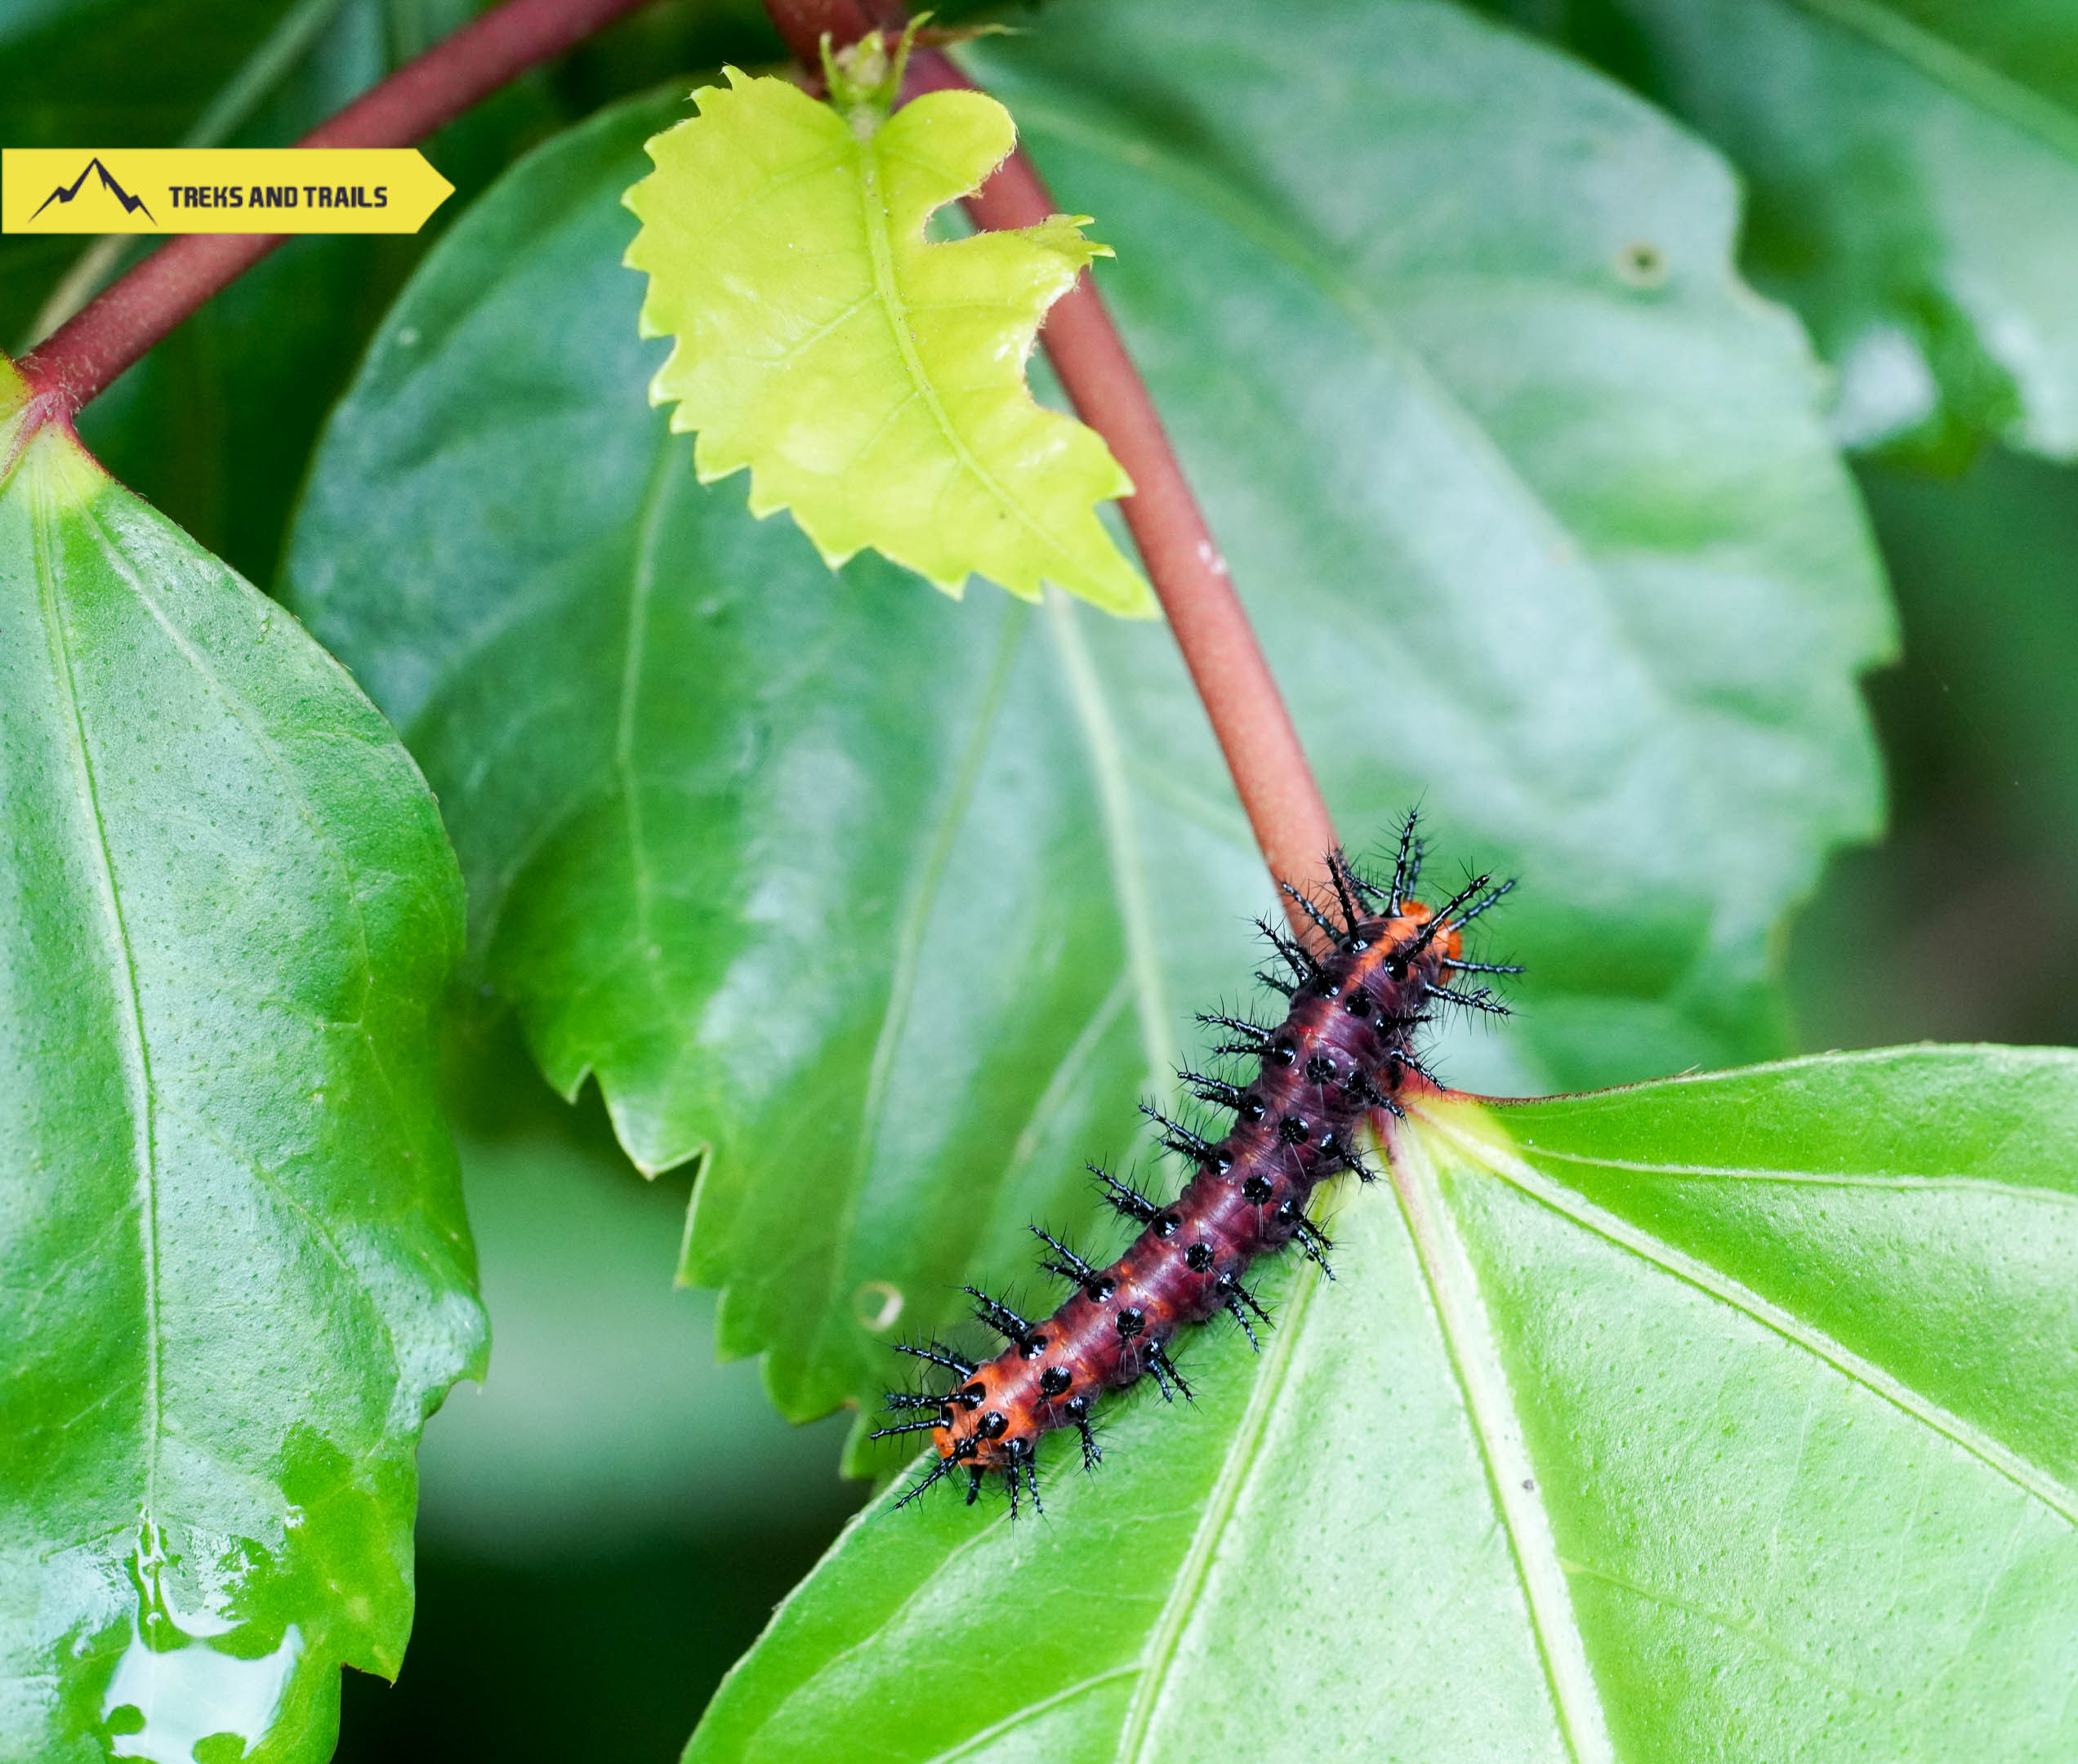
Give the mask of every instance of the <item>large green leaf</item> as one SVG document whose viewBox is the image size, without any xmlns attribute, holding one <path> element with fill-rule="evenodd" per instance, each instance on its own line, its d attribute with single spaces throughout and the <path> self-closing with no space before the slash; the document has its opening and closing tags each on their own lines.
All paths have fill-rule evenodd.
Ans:
<svg viewBox="0 0 2078 1764">
<path fill-rule="evenodd" d="M 1955 453 L 1991 436 L 2062 458 L 2078 455 L 2078 322 L 2068 295 L 2078 269 L 2078 12 L 2039 0 L 1571 0 L 1555 11 L 1540 0 L 1501 0 L 1502 7 L 1537 25 L 1563 19 L 1563 33 L 1690 121 L 1737 163 L 1752 190 L 1746 262 L 1762 287 L 1794 302 L 1842 375 L 1835 418 L 1844 439 Z"/>
<path fill-rule="evenodd" d="M 289 617 L 98 470 L 61 425 L 44 427 L 20 451 L 21 382 L 0 363 L 0 813 L 10 859 L 0 875 L 0 1106 L 10 1176 L 0 1214 L 0 1328 L 9 1367 L 0 1414 L 0 1757 L 43 1762 L 131 1755 L 186 1763 L 191 1744 L 221 1731 L 254 1742 L 254 1759 L 328 1757 L 342 1661 L 394 1674 L 410 1623 L 412 1450 L 422 1417 L 457 1374 L 480 1363 L 484 1334 L 451 1154 L 430 1089 L 430 1016 L 460 945 L 460 889 L 429 793 L 377 714 Z"/>
<path fill-rule="evenodd" d="M 962 1278 L 1030 1267 L 1025 1224 L 1085 1209 L 1081 1158 L 1129 1152 L 1133 1094 L 1166 1076 L 1184 1015 L 1242 985 L 1267 885 L 1166 631 L 985 597 L 957 608 L 869 556 L 833 577 L 786 523 L 751 521 L 730 485 L 702 489 L 643 392 L 659 353 L 635 334 L 640 282 L 618 266 L 631 228 L 617 205 L 667 105 L 608 113 L 527 161 L 456 227 L 403 298 L 326 438 L 291 550 L 297 603 L 392 715 L 435 783 L 470 881 L 476 985 L 513 1001 L 548 1076 L 568 1093 L 595 1073 L 627 1147 L 653 1169 L 708 1149 L 689 1239 L 690 1272 L 722 1285 L 724 1350 L 762 1352 L 783 1406 L 805 1416 L 883 1383 L 888 1337 L 930 1324 Z M 1620 1078 L 1776 1049 L 1765 940 L 1831 841 L 1875 823 L 1875 764 L 1852 678 L 1888 635 L 1853 497 L 1808 412 L 1813 375 L 1793 327 L 1730 279 L 1731 185 L 1715 162 L 1619 91 L 1450 7 L 1184 9 L 1061 7 L 991 64 L 1063 200 L 1104 213 L 1121 256 L 1102 271 L 1218 528 L 1344 826 L 1362 840 L 1422 795 L 1450 849 L 1524 871 L 1505 936 L 1532 964 L 1521 1036 L 1460 1040 L 1449 1071 L 1493 1091 Z M 1652 239 L 1666 274 L 1640 287 L 1625 250 Z"/>
<path fill-rule="evenodd" d="M 749 470 L 753 514 L 789 509 L 833 567 L 869 546 L 957 596 L 977 573 L 1033 602 L 1048 581 L 1117 613 L 1152 616 L 1153 595 L 1095 516 L 1095 505 L 1131 488 L 1095 431 L 1033 401 L 1024 374 L 1042 315 L 1105 248 L 1083 237 L 1072 217 L 1058 216 L 1030 229 L 932 243 L 924 231 L 935 211 L 975 189 L 1014 146 L 1015 127 L 999 103 L 974 91 L 932 92 L 870 129 L 778 78 L 748 78 L 731 69 L 732 85 L 697 92 L 701 111 L 648 143 L 657 169 L 626 194 L 644 225 L 627 259 L 651 278 L 641 327 L 677 340 L 651 391 L 658 402 L 675 401 L 673 428 L 698 431 L 693 460 L 702 482 Z"/>
<path fill-rule="evenodd" d="M 1335 1285 L 1285 1269 L 1282 1326 L 1256 1365 L 1232 1336 L 1191 1352 L 1198 1405 L 1179 1414 L 1142 1391 L 1125 1404 L 1096 1476 L 1066 1475 L 1057 1444 L 1042 1524 L 947 1499 L 895 1514 L 885 1496 L 858 1519 L 725 1685 L 687 1752 L 689 1759 L 1369 1759 L 1495 1764 L 2064 1758 L 2078 1741 L 2078 1054 L 1920 1047 L 1799 1062 L 1421 1121 L 1385 1192 L 1344 1197 Z"/>
</svg>

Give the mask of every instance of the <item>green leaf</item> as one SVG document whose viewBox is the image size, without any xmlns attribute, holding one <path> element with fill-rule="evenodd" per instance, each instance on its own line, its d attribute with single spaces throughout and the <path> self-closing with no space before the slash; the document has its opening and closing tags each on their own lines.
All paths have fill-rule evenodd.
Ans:
<svg viewBox="0 0 2078 1764">
<path fill-rule="evenodd" d="M 181 1760 L 211 1733 L 235 1733 L 267 1761 L 329 1757 L 342 1661 L 394 1676 L 410 1623 L 412 1452 L 421 1418 L 456 1375 L 481 1365 L 484 1333 L 452 1156 L 430 1089 L 430 1018 L 460 943 L 459 889 L 428 791 L 378 715 L 288 617 L 103 474 L 60 425 L 22 439 L 22 382 L 0 363 L 0 591 L 9 639 L 0 653 L 0 818 L 11 859 L 0 877 L 0 1093 L 11 1178 L 0 1225 L 0 1330 L 11 1362 L 0 1417 L 0 1757 L 59 1761 L 127 1755 Z"/>
<path fill-rule="evenodd" d="M 1745 262 L 1762 287 L 1795 303 L 1841 376 L 1834 422 L 1848 444 L 1887 444 L 1952 459 L 1991 437 L 2060 458 L 2078 457 L 2078 322 L 2067 292 L 2078 276 L 2078 20 L 2067 8 L 2019 0 L 1591 0 L 1565 9 L 1568 39 L 1616 65 L 1719 145 L 1741 170 L 1752 194 Z M 1552 17 L 1542 5 L 1509 4 L 1533 22 Z"/>
<path fill-rule="evenodd" d="M 1095 502 L 1130 492 L 1130 483 L 1094 430 L 1033 402 L 1023 372 L 1042 314 L 1104 247 L 1081 237 L 1079 217 L 1058 216 L 1028 231 L 927 243 L 924 225 L 940 207 L 977 187 L 1015 144 L 1015 126 L 998 103 L 969 91 L 928 94 L 865 135 L 786 81 L 729 72 L 733 86 L 700 90 L 701 112 L 648 143 L 657 170 L 627 193 L 643 225 L 626 259 L 651 278 L 641 317 L 644 334 L 678 339 L 651 388 L 654 401 L 676 400 L 672 427 L 699 431 L 693 462 L 702 483 L 751 470 L 750 509 L 760 517 L 788 508 L 832 568 L 870 546 L 957 597 L 971 572 L 1035 601 L 1044 580 L 1121 616 L 1153 617 L 1151 593 L 1095 518 Z"/>
<path fill-rule="evenodd" d="M 2077 1056 L 2065 1051 L 1919 1048 L 1797 1062 L 1496 1110 L 1449 1109 L 1425 1118 L 1397 1163 L 1392 1187 L 1343 1196 L 1335 1284 L 1281 1268 L 1282 1324 L 1255 1365 L 1231 1335 L 1190 1350 L 1196 1406 L 1170 1410 L 1143 1388 L 1124 1403 L 1095 1477 L 1071 1473 L 1055 1441 L 1043 1524 L 943 1500 L 894 1514 L 885 1495 L 861 1517 L 727 1682 L 687 1751 L 688 1759 L 1348 1757 L 1521 1764 L 1542 1760 L 2062 1757 L 2078 1741 L 2078 1400 Z"/>
<path fill-rule="evenodd" d="M 626 1147 L 651 1170 L 703 1152 L 688 1271 L 726 1290 L 717 1326 L 725 1352 L 765 1354 L 771 1388 L 797 1419 L 885 1388 L 889 1340 L 944 1316 L 962 1280 L 1030 1275 L 1032 1219 L 1074 1225 L 1090 1205 L 1081 1160 L 1132 1156 L 1133 1107 L 1193 1042 L 1185 1016 L 1244 987 L 1269 886 L 1167 630 L 991 596 L 956 608 L 862 555 L 833 581 L 800 534 L 698 483 L 642 390 L 657 354 L 637 339 L 618 194 L 665 109 L 609 112 L 528 160 L 458 225 L 398 305 L 325 439 L 291 550 L 297 603 L 393 717 L 434 782 L 471 887 L 472 983 L 512 1004 L 551 1081 L 569 1094 L 595 1075 Z M 1108 288 L 1209 510 L 1343 826 L 1361 844 L 1420 797 L 1447 853 L 1523 873 L 1493 948 L 1532 964 L 1509 1034 L 1456 1036 L 1443 1056 L 1454 1081 L 1497 1093 L 1599 1082 L 1777 1050 L 1766 940 L 1831 841 L 1875 824 L 1875 761 L 1852 677 L 1888 635 L 1857 509 L 1809 412 L 1813 376 L 1793 327 L 1730 278 L 1732 189 L 1714 159 L 1620 91 L 1447 6 L 1339 14 L 1229 7 L 1215 17 L 1122 4 L 1049 9 L 1067 39 L 1055 71 L 1042 32 L 999 51 L 1052 186 L 1125 223 Z M 1621 278 L 1619 251 L 1657 239 L 1669 273 L 1651 290 Z M 1259 92 L 1234 67 L 1292 66 Z M 1078 98 L 1093 65 L 1118 83 Z"/>
</svg>

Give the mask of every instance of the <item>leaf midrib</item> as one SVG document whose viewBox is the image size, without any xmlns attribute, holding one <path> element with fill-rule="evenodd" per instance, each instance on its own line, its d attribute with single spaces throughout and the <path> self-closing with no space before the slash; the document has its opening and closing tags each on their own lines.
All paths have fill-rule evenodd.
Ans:
<svg viewBox="0 0 2078 1764">
<path fill-rule="evenodd" d="M 143 1270 L 145 1448 L 140 1520 L 149 1526 L 158 1524 L 158 1486 L 163 1428 L 162 1295 L 160 1292 L 158 1192 L 154 1083 L 135 952 L 125 919 L 60 604 L 60 587 L 51 552 L 51 512 L 38 494 L 33 462 L 6 488 L 28 498 L 38 590 L 38 608 L 67 715 L 71 746 L 91 822 L 96 890 L 109 946 L 111 977 L 117 981 L 121 1031 L 113 1039 L 123 1072 L 132 1129 L 131 1156 L 140 1194 L 140 1234 Z"/>
<path fill-rule="evenodd" d="M 1022 603 L 1012 602 L 1003 614 L 1003 626 L 961 760 L 898 930 L 886 998 L 874 1045 L 855 1141 L 857 1150 L 832 1236 L 823 1318 L 842 1316 L 840 1290 L 849 1268 L 849 1250 L 855 1239 L 858 1209 L 878 1144 L 886 1095 L 922 964 L 925 934 L 960 830 L 965 822 L 1005 703 L 1016 657 L 1025 637 L 1029 611 Z"/>
<path fill-rule="evenodd" d="M 905 299 L 894 263 L 894 247 L 890 234 L 890 213 L 880 187 L 878 137 L 859 146 L 856 154 L 862 222 L 867 241 L 876 291 L 915 395 L 922 403 L 961 470 L 983 486 L 999 507 L 1010 515 L 1046 555 L 1061 558 L 1064 550 L 1050 527 L 1037 521 L 971 452 L 946 410 L 917 349 Z M 922 248 L 958 249 L 956 245 Z"/>
<path fill-rule="evenodd" d="M 1496 1362 L 1490 1325 L 1483 1330 L 1483 1300 L 1425 1146 L 1412 1131 L 1401 1131 L 1390 1149 L 1389 1172 L 1427 1292 L 1436 1328 L 1462 1397 L 1463 1410 L 1508 1546 L 1551 1699 L 1555 1726 L 1568 1753 L 1579 1764 L 1612 1764 L 1615 1754 L 1554 1539 L 1524 1484 L 1522 1470 L 1532 1469 L 1526 1441 L 1505 1440 L 1500 1422 L 1514 1413 L 1505 1373 Z M 1503 1464 L 1504 1452 L 1518 1461 Z"/>
<path fill-rule="evenodd" d="M 1135 999 L 1148 1080 L 1159 1084 L 1174 1067 L 1177 1058 L 1166 982 L 1154 931 L 1154 919 L 1122 743 L 1069 596 L 1055 587 L 1046 595 L 1055 646 L 1083 733 L 1090 769 L 1096 784 L 1102 832 Z"/>
<path fill-rule="evenodd" d="M 1228 1444 L 1218 1477 L 1193 1530 L 1191 1545 L 1179 1565 L 1137 1664 L 1139 1680 L 1114 1753 L 1115 1764 L 1139 1764 L 1149 1757 L 1146 1742 L 1184 1630 L 1202 1595 L 1217 1548 L 1260 1454 L 1303 1330 L 1303 1322 L 1322 1284 L 1314 1263 L 1301 1263 L 1272 1339 L 1271 1351 L 1257 1370 L 1248 1406 Z"/>
</svg>

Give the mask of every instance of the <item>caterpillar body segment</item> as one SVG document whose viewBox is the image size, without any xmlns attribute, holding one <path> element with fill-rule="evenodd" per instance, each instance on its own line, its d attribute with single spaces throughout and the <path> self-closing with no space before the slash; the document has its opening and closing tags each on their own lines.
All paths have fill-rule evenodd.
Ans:
<svg viewBox="0 0 2078 1764">
<path fill-rule="evenodd" d="M 992 1474 L 1006 1479 L 1014 1514 L 1023 1493 L 1038 1502 L 1037 1445 L 1047 1432 L 1078 1429 L 1086 1466 L 1098 1460 L 1090 1420 L 1101 1398 L 1152 1375 L 1171 1401 L 1192 1396 L 1171 1356 L 1183 1331 L 1224 1311 L 1255 1341 L 1255 1325 L 1269 1321 L 1243 1279 L 1254 1262 L 1295 1241 L 1325 1267 L 1328 1242 L 1305 1216 L 1318 1185 L 1346 1170 L 1369 1177 L 1356 1141 L 1366 1115 L 1376 1108 L 1398 1114 L 1398 1093 L 1434 1084 L 1412 1042 L 1443 1004 L 1499 1009 L 1487 989 L 1465 994 L 1450 985 L 1460 971 L 1513 972 L 1463 961 L 1463 928 L 1507 891 L 1480 875 L 1436 910 L 1411 898 L 1421 849 L 1409 817 L 1389 884 L 1365 879 L 1337 852 L 1329 860 L 1333 898 L 1308 904 L 1322 935 L 1316 949 L 1302 949 L 1282 932 L 1272 934 L 1292 983 L 1283 1020 L 1272 1026 L 1222 1016 L 1211 1020 L 1244 1036 L 1225 1051 L 1255 1066 L 1247 1082 L 1182 1074 L 1201 1102 L 1232 1114 L 1232 1127 L 1218 1138 L 1184 1128 L 1149 1109 L 1168 1146 L 1193 1169 L 1179 1194 L 1166 1205 L 1094 1168 L 1110 1205 L 1140 1229 L 1117 1260 L 1097 1267 L 1041 1231 L 1055 1254 L 1046 1265 L 1076 1288 L 1049 1317 L 1032 1322 L 979 1293 L 979 1315 L 1006 1337 L 1007 1346 L 941 1391 L 895 1392 L 890 1405 L 903 1419 L 883 1433 L 929 1430 L 937 1458 L 897 1504 L 904 1504 L 957 1468 L 965 1470 L 970 1502 Z"/>
</svg>

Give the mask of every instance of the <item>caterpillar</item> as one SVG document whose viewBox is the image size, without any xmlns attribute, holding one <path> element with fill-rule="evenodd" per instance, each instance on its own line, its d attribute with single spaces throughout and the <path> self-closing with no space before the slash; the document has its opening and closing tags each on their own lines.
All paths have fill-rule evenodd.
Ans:
<svg viewBox="0 0 2078 1764">
<path fill-rule="evenodd" d="M 886 1405 L 899 1419 L 872 1437 L 930 1432 L 937 1458 L 894 1504 L 899 1509 L 963 1467 L 971 1506 L 991 1474 L 1004 1477 L 1014 1521 L 1022 1486 L 1041 1512 L 1037 1442 L 1048 1432 L 1077 1428 L 1086 1470 L 1100 1461 L 1090 1417 L 1098 1399 L 1152 1375 L 1165 1399 L 1193 1395 L 1171 1355 L 1179 1330 L 1225 1310 L 1260 1352 L 1256 1326 L 1270 1320 L 1242 1277 L 1255 1259 L 1295 1241 L 1331 1277 L 1329 1240 L 1307 1217 L 1315 1187 L 1342 1172 L 1375 1179 L 1354 1140 L 1362 1119 L 1373 1110 L 1405 1118 L 1396 1094 L 1410 1085 L 1442 1088 L 1414 1049 L 1415 1036 L 1443 1005 L 1506 1015 L 1488 985 L 1466 991 L 1450 983 L 1462 974 L 1512 975 L 1520 968 L 1465 959 L 1464 931 L 1514 886 L 1479 874 L 1434 910 L 1414 898 L 1425 853 L 1413 813 L 1402 821 L 1389 880 L 1374 880 L 1336 849 L 1325 860 L 1331 888 L 1318 899 L 1283 881 L 1278 886 L 1319 933 L 1319 954 L 1262 919 L 1257 924 L 1286 972 L 1255 976 L 1290 1001 L 1282 1021 L 1271 1025 L 1227 1013 L 1201 1014 L 1198 1022 L 1232 1037 L 1214 1051 L 1257 1062 L 1248 1083 L 1184 1071 L 1179 1078 L 1199 1101 L 1234 1115 L 1233 1129 L 1215 1142 L 1144 1102 L 1165 1147 L 1195 1168 L 1179 1195 L 1166 1205 L 1092 1164 L 1103 1200 L 1139 1232 L 1117 1261 L 1095 1267 L 1040 1226 L 1032 1227 L 1049 1252 L 1041 1266 L 1075 1289 L 1050 1318 L 1033 1323 L 1001 1300 L 969 1285 L 976 1316 L 1009 1344 L 984 1363 L 934 1340 L 896 1348 L 953 1376 L 950 1388 L 890 1391 Z"/>
</svg>

